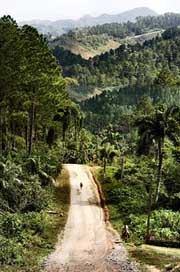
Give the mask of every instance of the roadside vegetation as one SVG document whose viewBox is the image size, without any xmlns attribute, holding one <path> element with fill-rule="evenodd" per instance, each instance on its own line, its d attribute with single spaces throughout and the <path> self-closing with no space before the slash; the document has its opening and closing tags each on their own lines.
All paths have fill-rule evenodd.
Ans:
<svg viewBox="0 0 180 272">
<path fill-rule="evenodd" d="M 18 206 L 14 212 L 10 209 L 0 213 L 0 224 L 1 228 L 0 235 L 0 267 L 2 272 L 13 271 L 31 271 L 33 272 L 40 271 L 46 258 L 53 250 L 58 238 L 59 233 L 63 231 L 66 221 L 68 212 L 70 196 L 68 175 L 62 171 L 62 175 L 58 177 L 55 184 L 41 185 L 38 176 L 27 173 L 26 179 L 28 184 L 22 183 L 19 189 L 17 184 L 12 185 L 2 191 L 4 196 L 7 192 L 13 203 L 13 208 L 15 205 L 15 197 L 23 209 L 21 210 Z"/>
</svg>

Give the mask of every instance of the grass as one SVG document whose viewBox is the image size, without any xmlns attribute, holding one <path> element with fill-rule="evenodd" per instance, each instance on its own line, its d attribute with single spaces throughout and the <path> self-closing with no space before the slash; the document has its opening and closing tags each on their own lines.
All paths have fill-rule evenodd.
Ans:
<svg viewBox="0 0 180 272">
<path fill-rule="evenodd" d="M 97 55 L 99 55 L 108 51 L 110 51 L 110 49 L 115 49 L 119 47 L 120 45 L 120 41 L 116 41 L 110 37 L 108 36 L 104 37 L 104 35 L 93 35 L 89 36 L 87 35 L 85 39 L 78 40 L 67 37 L 62 42 L 61 38 L 58 42 L 52 43 L 53 48 L 55 45 L 62 46 L 64 49 L 69 50 L 73 53 L 78 55 L 79 54 L 83 57 L 81 58 L 88 59 L 94 57 Z"/>
<path fill-rule="evenodd" d="M 164 254 L 163 255 L 176 257 L 180 259 L 180 249 L 172 248 L 162 247 L 156 246 L 146 245 L 142 245 L 139 247 L 146 251 L 149 251 L 150 250 L 160 254 Z"/>
<path fill-rule="evenodd" d="M 70 196 L 69 175 L 67 170 L 63 169 L 60 176 L 56 179 L 56 183 L 54 187 L 52 187 L 52 196 L 51 203 L 49 209 L 48 215 L 50 220 L 49 223 L 47 230 L 48 236 L 48 240 L 54 245 L 57 241 L 57 234 L 58 234 L 63 231 L 66 223 L 69 209 L 70 197 Z"/>
<path fill-rule="evenodd" d="M 142 267 L 146 267 L 146 265 L 152 265 L 159 269 L 161 270 L 159 271 L 171 271 L 171 269 L 175 267 L 179 264 L 180 264 L 180 249 L 173 249 L 169 248 L 152 246 L 146 245 L 142 245 L 137 247 L 130 245 L 128 245 L 128 249 L 132 257 L 136 259 L 137 261 L 141 263 Z M 176 270 L 179 271 L 180 271 L 180 270 Z"/>
<path fill-rule="evenodd" d="M 27 247 L 23 250 L 23 262 L 18 263 L 18 259 L 14 265 L 4 265 L 0 267 L 0 272 L 41 272 L 42 268 L 43 259 L 47 257 L 54 249 L 54 247 L 58 239 L 59 234 L 63 235 L 63 231 L 67 220 L 70 200 L 70 195 L 69 176 L 67 170 L 63 169 L 61 174 L 56 180 L 55 186 L 51 186 L 48 188 L 49 204 L 48 208 L 44 213 L 45 218 L 47 223 L 44 227 L 44 231 L 43 238 L 37 237 L 39 236 L 34 236 L 34 240 L 32 244 Z"/>
</svg>

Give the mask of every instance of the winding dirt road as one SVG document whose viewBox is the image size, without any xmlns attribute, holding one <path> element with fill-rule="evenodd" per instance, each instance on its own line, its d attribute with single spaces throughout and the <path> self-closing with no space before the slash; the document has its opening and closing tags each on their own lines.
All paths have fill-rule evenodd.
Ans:
<svg viewBox="0 0 180 272">
<path fill-rule="evenodd" d="M 107 230 L 104 216 L 104 212 L 100 204 L 100 196 L 99 198 L 97 187 L 94 181 L 91 173 L 87 166 L 79 165 L 72 165 L 68 164 L 63 166 L 68 170 L 70 175 L 71 195 L 71 203 L 68 218 L 65 229 L 63 239 L 59 238 L 59 242 L 57 243 L 55 251 L 47 258 L 45 271 L 50 272 L 64 272 L 68 271 L 75 272 L 94 272 L 127 271 L 137 271 L 133 265 L 128 260 L 126 251 L 122 245 L 123 244 L 115 244 L 114 240 L 115 238 L 110 231 Z M 83 189 L 80 188 L 80 183 L 83 183 Z"/>
</svg>

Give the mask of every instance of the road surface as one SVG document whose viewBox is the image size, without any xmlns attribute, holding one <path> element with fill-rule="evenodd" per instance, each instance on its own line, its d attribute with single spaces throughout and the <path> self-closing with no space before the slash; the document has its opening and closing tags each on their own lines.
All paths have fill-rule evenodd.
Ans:
<svg viewBox="0 0 180 272">
<path fill-rule="evenodd" d="M 67 164 L 63 166 L 69 171 L 71 191 L 71 202 L 67 221 L 63 237 L 63 239 L 60 238 L 55 250 L 47 259 L 46 264 L 45 271 L 50 272 L 64 272 L 68 271 L 75 272 L 92 272 L 137 271 L 135 267 L 128 260 L 126 251 L 122 245 L 123 244 L 118 245 L 114 243 L 114 238 L 111 232 L 107 228 L 104 216 L 104 212 L 100 204 L 100 198 L 98 192 L 97 186 L 88 167 L 81 165 L 73 165 Z M 83 185 L 82 189 L 79 187 L 81 182 Z"/>
</svg>

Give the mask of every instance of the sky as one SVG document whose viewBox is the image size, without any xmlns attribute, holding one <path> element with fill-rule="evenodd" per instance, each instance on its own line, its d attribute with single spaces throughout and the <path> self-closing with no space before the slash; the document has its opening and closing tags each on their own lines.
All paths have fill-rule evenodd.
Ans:
<svg viewBox="0 0 180 272">
<path fill-rule="evenodd" d="M 19 21 L 36 19 L 47 20 L 72 19 L 77 19 L 87 14 L 94 16 L 97 16 L 104 13 L 113 14 L 117 14 L 130 9 L 143 6 L 149 7 L 155 11 L 160 14 L 167 12 L 175 12 L 180 13 L 180 0 L 0 0 L 0 17 L 4 15 L 11 15 L 15 20 Z"/>
</svg>

